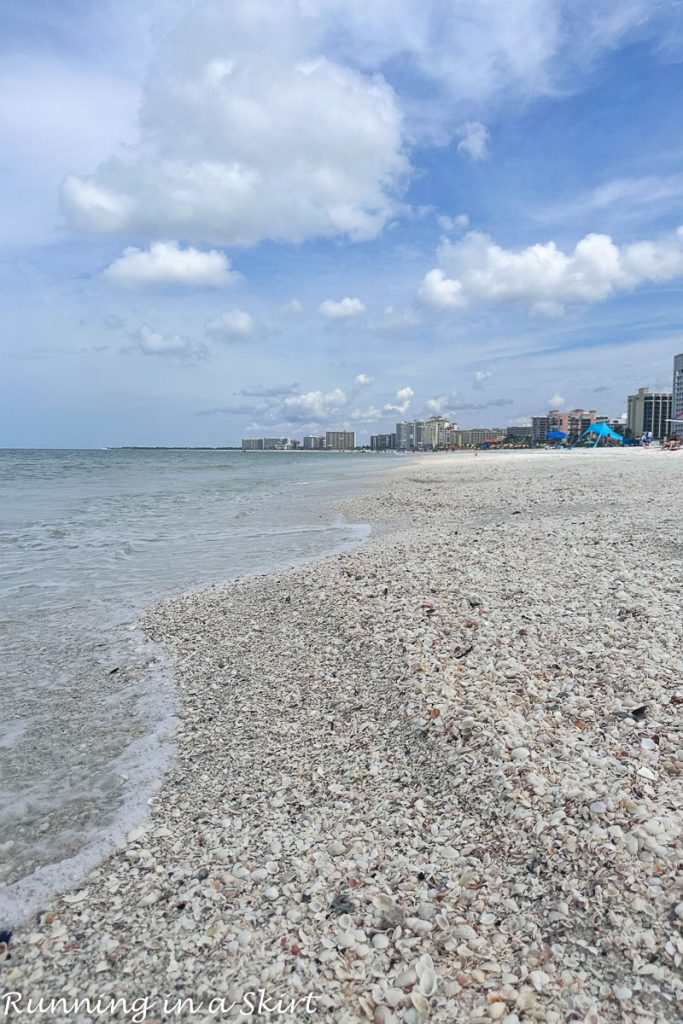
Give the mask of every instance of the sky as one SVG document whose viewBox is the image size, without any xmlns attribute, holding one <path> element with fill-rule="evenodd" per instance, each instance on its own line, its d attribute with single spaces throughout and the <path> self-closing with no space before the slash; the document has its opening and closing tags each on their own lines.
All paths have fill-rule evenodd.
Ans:
<svg viewBox="0 0 683 1024">
<path fill-rule="evenodd" d="M 246 436 L 294 436 L 352 428 L 361 443 L 403 419 L 442 414 L 464 427 L 525 423 L 550 408 L 586 407 L 618 417 L 638 387 L 670 390 L 673 356 L 683 348 L 683 5 L 677 0 L 346 0 L 24 0 L 0 8 L 0 348 L 0 446 L 233 445 Z"/>
</svg>

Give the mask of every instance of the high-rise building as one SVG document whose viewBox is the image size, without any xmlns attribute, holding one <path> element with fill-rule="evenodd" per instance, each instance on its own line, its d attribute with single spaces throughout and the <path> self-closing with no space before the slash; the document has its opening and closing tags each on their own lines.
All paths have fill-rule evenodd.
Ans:
<svg viewBox="0 0 683 1024">
<path fill-rule="evenodd" d="M 243 450 L 264 450 L 264 438 L 243 438 L 241 442 L 241 446 Z"/>
<path fill-rule="evenodd" d="M 548 416 L 532 416 L 531 431 L 531 437 L 534 442 L 543 442 L 547 440 L 547 435 L 550 428 Z"/>
<path fill-rule="evenodd" d="M 458 430 L 458 426 L 442 416 L 436 415 L 426 421 L 416 420 L 400 422 L 396 423 L 396 447 L 400 449 L 418 450 L 435 449 L 455 443 L 451 435 Z"/>
<path fill-rule="evenodd" d="M 397 446 L 397 442 L 396 434 L 385 434 L 371 435 L 370 442 L 371 449 L 376 451 L 391 450 L 395 449 Z"/>
<path fill-rule="evenodd" d="M 671 435 L 679 438 L 683 437 L 683 353 L 674 356 L 673 380 L 671 412 L 672 423 L 670 431 Z"/>
<path fill-rule="evenodd" d="M 332 450 L 353 450 L 356 444 L 355 439 L 355 432 L 351 431 L 326 431 L 325 448 Z"/>
<path fill-rule="evenodd" d="M 457 424 L 452 424 L 446 417 L 439 415 L 431 416 L 423 425 L 422 438 L 424 447 L 434 449 L 442 447 L 449 443 L 449 430 L 452 426 L 457 430 Z"/>
<path fill-rule="evenodd" d="M 289 446 L 289 439 L 285 437 L 265 437 L 263 440 L 263 450 L 286 450 Z"/>
<path fill-rule="evenodd" d="M 632 438 L 639 438 L 646 433 L 651 433 L 654 439 L 660 439 L 666 437 L 669 432 L 669 421 L 672 415 L 672 394 L 668 392 L 650 392 L 648 387 L 638 389 L 638 393 L 628 396 L 627 417 L 627 426 Z"/>
<path fill-rule="evenodd" d="M 322 450 L 325 446 L 325 436 L 307 435 L 303 437 L 303 446 L 304 450 Z"/>
</svg>

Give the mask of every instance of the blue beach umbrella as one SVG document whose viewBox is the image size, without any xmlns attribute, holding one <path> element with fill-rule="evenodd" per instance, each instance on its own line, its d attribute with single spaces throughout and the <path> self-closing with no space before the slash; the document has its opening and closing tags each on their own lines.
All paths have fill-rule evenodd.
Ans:
<svg viewBox="0 0 683 1024">
<path fill-rule="evenodd" d="M 556 440 L 563 439 L 567 438 L 568 434 L 562 431 L 558 430 L 552 430 L 547 433 L 546 438 Z"/>
</svg>

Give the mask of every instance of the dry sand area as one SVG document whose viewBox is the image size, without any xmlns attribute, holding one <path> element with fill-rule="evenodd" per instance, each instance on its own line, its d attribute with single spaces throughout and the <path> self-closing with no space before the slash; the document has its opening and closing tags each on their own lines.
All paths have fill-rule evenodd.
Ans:
<svg viewBox="0 0 683 1024">
<path fill-rule="evenodd" d="M 234 1020 L 265 992 L 260 1020 L 355 1022 L 564 1022 L 662 1024 L 682 1019 L 683 901 L 681 886 L 683 647 L 683 453 L 600 451 L 459 454 L 400 460 L 375 493 L 346 509 L 351 518 L 380 524 L 373 540 L 349 555 L 175 599 L 146 614 L 145 628 L 176 655 L 181 720 L 176 761 L 152 806 L 151 820 L 74 890 L 14 933 L 3 968 L 5 988 L 28 996 L 147 998 L 145 1020 Z M 181 1014 L 163 1004 L 192 997 Z M 130 1004 L 116 1018 L 131 1019 Z"/>
</svg>

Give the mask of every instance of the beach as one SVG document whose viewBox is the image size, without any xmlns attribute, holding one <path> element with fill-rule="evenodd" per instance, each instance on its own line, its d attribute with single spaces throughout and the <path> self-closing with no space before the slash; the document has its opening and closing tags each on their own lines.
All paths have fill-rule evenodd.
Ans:
<svg viewBox="0 0 683 1024">
<path fill-rule="evenodd" d="M 150 806 L 150 818 L 83 881 L 14 931 L 2 965 L 10 1018 L 31 998 L 120 999 L 117 1020 L 236 1019 L 261 1005 L 260 1019 L 393 1022 L 526 1021 L 661 1024 L 681 1019 L 683 991 L 683 894 L 680 887 L 683 672 L 683 465 L 678 454 L 636 450 L 457 453 L 400 461 L 371 494 L 346 502 L 342 510 L 350 522 L 373 524 L 373 536 L 363 546 L 309 565 L 239 580 L 168 601 L 145 613 L 141 627 L 174 659 L 178 707 L 176 756 Z M 75 1019 L 63 1006 L 52 1019 Z"/>
</svg>

